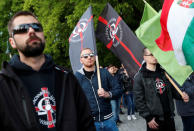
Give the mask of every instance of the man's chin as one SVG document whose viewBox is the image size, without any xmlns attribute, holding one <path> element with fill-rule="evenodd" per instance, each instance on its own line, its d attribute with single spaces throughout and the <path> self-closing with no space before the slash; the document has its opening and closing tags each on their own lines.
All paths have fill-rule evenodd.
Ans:
<svg viewBox="0 0 194 131">
<path fill-rule="evenodd" d="M 26 57 L 37 57 L 42 55 L 44 53 L 42 52 L 37 52 L 39 53 L 35 52 L 37 53 L 24 53 L 22 54 Z"/>
<path fill-rule="evenodd" d="M 32 41 L 28 42 L 28 44 L 33 44 L 31 45 L 35 44 L 38 44 L 42 41 L 36 40 L 30 40 Z"/>
<path fill-rule="evenodd" d="M 27 49 L 21 51 L 20 49 L 20 51 L 25 55 L 23 56 L 30 57 L 36 57 L 42 55 L 44 50 L 44 46 L 40 47 L 36 47 L 36 48 L 31 46 L 31 48 L 28 47 Z"/>
<path fill-rule="evenodd" d="M 91 68 L 95 65 L 93 64 L 89 65 L 86 66 L 89 68 Z"/>
</svg>

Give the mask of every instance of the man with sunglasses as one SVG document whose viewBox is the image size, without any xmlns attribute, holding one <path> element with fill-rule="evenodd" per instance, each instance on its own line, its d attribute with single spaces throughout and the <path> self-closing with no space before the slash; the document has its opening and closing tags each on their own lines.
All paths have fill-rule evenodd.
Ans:
<svg viewBox="0 0 194 131">
<path fill-rule="evenodd" d="M 26 11 L 22 11 L 15 14 L 8 23 L 8 31 L 10 36 L 9 41 L 12 47 L 18 51 L 19 55 L 14 55 L 9 63 L 3 61 L 2 70 L 0 73 L 0 127 L 2 131 L 95 131 L 95 128 L 88 101 L 75 77 L 66 69 L 55 65 L 50 55 L 42 54 L 45 46 L 45 40 L 42 27 L 36 17 L 31 13 Z"/>
<path fill-rule="evenodd" d="M 110 101 L 112 99 L 117 99 L 121 97 L 122 91 L 118 82 L 106 69 L 100 69 L 100 73 L 101 81 L 102 88 L 99 88 L 98 84 L 97 75 L 95 64 L 95 56 L 92 50 L 88 48 L 84 48 L 81 52 L 80 57 L 80 61 L 83 65 L 83 68 L 82 68 L 75 73 L 76 76 L 88 99 L 92 112 L 93 117 L 95 121 L 96 130 L 99 131 L 118 131 L 118 129 L 116 125 L 116 123 L 113 119 L 113 115 L 111 106 Z"/>
<path fill-rule="evenodd" d="M 135 77 L 134 82 L 134 87 L 135 105 L 137 109 L 137 110 L 142 117 L 145 118 L 147 126 L 147 131 L 176 131 L 175 127 L 174 118 L 174 105 L 173 98 L 180 99 L 181 99 L 181 97 L 178 93 L 165 76 L 164 71 L 160 66 L 157 61 L 157 60 L 150 51 L 146 48 L 143 51 L 144 56 L 143 57 L 145 62 L 138 73 Z M 189 98 L 187 94 L 183 92 L 183 96 L 182 98 L 185 102 L 189 102 Z"/>
</svg>

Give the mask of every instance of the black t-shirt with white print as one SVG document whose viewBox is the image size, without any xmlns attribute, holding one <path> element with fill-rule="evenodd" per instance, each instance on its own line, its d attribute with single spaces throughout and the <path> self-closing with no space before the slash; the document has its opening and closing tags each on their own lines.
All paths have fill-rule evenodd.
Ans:
<svg viewBox="0 0 194 131">
<path fill-rule="evenodd" d="M 16 72 L 16 73 L 22 81 L 25 87 L 29 93 L 32 99 L 32 102 L 34 106 L 34 109 L 36 113 L 37 120 L 39 121 L 40 125 L 42 131 L 56 131 L 56 100 L 54 86 L 55 80 L 53 64 L 54 65 L 51 58 L 52 57 L 46 56 L 46 61 L 45 62 L 39 71 L 34 71 L 31 67 L 19 61 L 19 56 L 14 56 L 11 61 L 10 63 Z"/>
</svg>

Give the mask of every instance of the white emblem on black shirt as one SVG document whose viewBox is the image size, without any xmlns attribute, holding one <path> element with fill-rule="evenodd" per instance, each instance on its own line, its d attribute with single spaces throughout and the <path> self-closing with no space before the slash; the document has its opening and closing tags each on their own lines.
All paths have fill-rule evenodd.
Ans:
<svg viewBox="0 0 194 131">
<path fill-rule="evenodd" d="M 163 93 L 165 90 L 165 84 L 162 79 L 156 78 L 155 82 L 156 84 L 156 89 L 159 94 L 163 94 Z"/>
<path fill-rule="evenodd" d="M 41 90 L 41 92 L 34 97 L 33 102 L 34 106 L 38 116 L 40 124 L 48 127 L 49 128 L 54 128 L 56 123 L 56 102 L 54 96 L 49 93 L 51 92 L 49 92 L 47 87 L 42 87 Z"/>
</svg>

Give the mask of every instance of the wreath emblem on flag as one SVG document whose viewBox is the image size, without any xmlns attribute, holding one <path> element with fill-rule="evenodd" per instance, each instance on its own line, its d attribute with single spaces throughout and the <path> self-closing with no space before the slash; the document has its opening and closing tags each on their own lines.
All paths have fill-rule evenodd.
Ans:
<svg viewBox="0 0 194 131">
<path fill-rule="evenodd" d="M 119 23 L 116 27 L 116 23 L 117 19 L 113 18 L 110 20 L 109 19 L 108 25 L 107 23 L 105 34 L 106 34 L 106 38 L 110 41 L 112 40 L 113 42 L 113 46 L 116 47 L 118 46 L 120 42 L 121 41 L 122 41 L 123 33 L 121 25 Z M 117 41 L 115 37 L 115 34 L 119 39 L 120 41 Z"/>
<path fill-rule="evenodd" d="M 86 19 L 81 19 L 78 23 L 74 29 L 72 33 L 71 42 L 76 42 L 81 41 L 81 39 L 80 34 L 84 34 L 84 33 L 86 30 L 88 26 L 88 20 Z M 84 38 L 84 35 L 83 36 Z"/>
<path fill-rule="evenodd" d="M 193 5 L 194 6 L 193 3 L 194 5 L 194 2 L 191 0 L 179 0 L 178 3 L 179 5 L 186 8 L 194 8 L 194 7 L 192 7 L 190 6 Z"/>
</svg>

